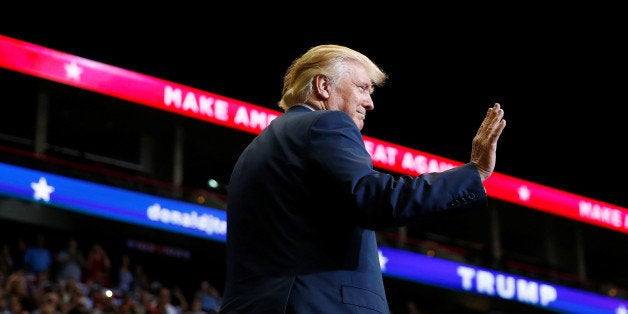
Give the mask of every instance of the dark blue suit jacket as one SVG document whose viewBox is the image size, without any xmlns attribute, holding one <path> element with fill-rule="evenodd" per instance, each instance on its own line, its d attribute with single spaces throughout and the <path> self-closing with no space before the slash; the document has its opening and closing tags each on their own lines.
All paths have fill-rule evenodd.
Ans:
<svg viewBox="0 0 628 314">
<path fill-rule="evenodd" d="M 394 176 L 373 170 L 371 157 L 365 148 L 361 133 L 351 118 L 342 111 L 313 111 L 303 106 L 295 106 L 275 119 L 242 153 L 234 168 L 228 188 L 227 233 L 227 277 L 221 313 L 389 313 L 378 256 L 375 230 L 410 224 L 432 214 L 487 205 L 485 190 L 474 164 L 468 164 L 439 173 L 426 174 L 418 177 Z"/>
</svg>

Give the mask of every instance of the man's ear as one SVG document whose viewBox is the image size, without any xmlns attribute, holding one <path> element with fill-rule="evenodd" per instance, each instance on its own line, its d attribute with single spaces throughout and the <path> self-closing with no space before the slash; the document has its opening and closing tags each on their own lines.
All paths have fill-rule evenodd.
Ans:
<svg viewBox="0 0 628 314">
<path fill-rule="evenodd" d="M 324 75 L 320 74 L 316 76 L 315 75 L 313 83 L 314 91 L 319 98 L 326 99 L 330 97 L 330 91 L 331 85 L 329 77 L 328 77 Z"/>
</svg>

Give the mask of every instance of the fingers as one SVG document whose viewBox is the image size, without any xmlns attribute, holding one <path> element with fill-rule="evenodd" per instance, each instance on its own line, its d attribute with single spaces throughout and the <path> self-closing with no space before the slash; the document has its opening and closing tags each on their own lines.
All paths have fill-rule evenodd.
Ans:
<svg viewBox="0 0 628 314">
<path fill-rule="evenodd" d="M 497 123 L 503 118 L 504 112 L 499 103 L 494 103 L 493 107 L 489 108 L 487 113 L 487 117 L 489 124 L 493 124 Z"/>
<path fill-rule="evenodd" d="M 506 125 L 506 120 L 503 120 L 504 112 L 499 103 L 495 103 L 492 107 L 487 110 L 486 116 L 479 129 L 478 130 L 478 134 L 483 134 L 494 140 L 495 140 L 499 137 Z"/>
<path fill-rule="evenodd" d="M 500 136 L 506 125 L 506 120 L 502 118 L 498 123 L 493 135 L 495 136 L 495 141 Z M 503 117 L 503 112 L 502 115 Z"/>
<path fill-rule="evenodd" d="M 503 119 L 504 114 L 504 110 L 501 107 L 499 103 L 495 103 L 493 107 L 488 109 L 492 111 L 491 112 L 493 117 L 491 122 L 493 131 L 491 132 L 494 135 L 492 136 L 499 137 L 506 125 L 506 121 L 507 120 Z"/>
</svg>

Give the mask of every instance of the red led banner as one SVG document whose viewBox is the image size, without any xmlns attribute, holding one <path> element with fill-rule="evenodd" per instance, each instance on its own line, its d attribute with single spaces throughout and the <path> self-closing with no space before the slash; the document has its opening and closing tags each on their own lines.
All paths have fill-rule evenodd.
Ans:
<svg viewBox="0 0 628 314">
<path fill-rule="evenodd" d="M 282 112 L 273 110 L 124 69 L 94 61 L 0 35 L 0 67 L 122 99 L 162 110 L 251 133 L 257 134 Z M 494 173 L 484 184 L 491 197 L 552 214 L 622 232 L 628 233 L 628 209 L 498 173 Z M 365 145 L 373 158 L 374 167 L 404 174 L 415 175 L 427 172 L 442 171 L 456 166 L 462 163 L 387 142 L 364 136 Z"/>
</svg>

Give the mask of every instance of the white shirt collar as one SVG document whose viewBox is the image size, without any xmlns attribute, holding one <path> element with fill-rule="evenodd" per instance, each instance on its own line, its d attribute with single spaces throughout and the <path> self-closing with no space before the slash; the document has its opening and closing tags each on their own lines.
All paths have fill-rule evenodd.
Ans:
<svg viewBox="0 0 628 314">
<path fill-rule="evenodd" d="M 315 111 L 315 109 L 308 105 L 304 103 L 301 103 L 296 105 L 301 106 L 302 106 L 307 108 L 311 110 L 311 111 Z"/>
</svg>

